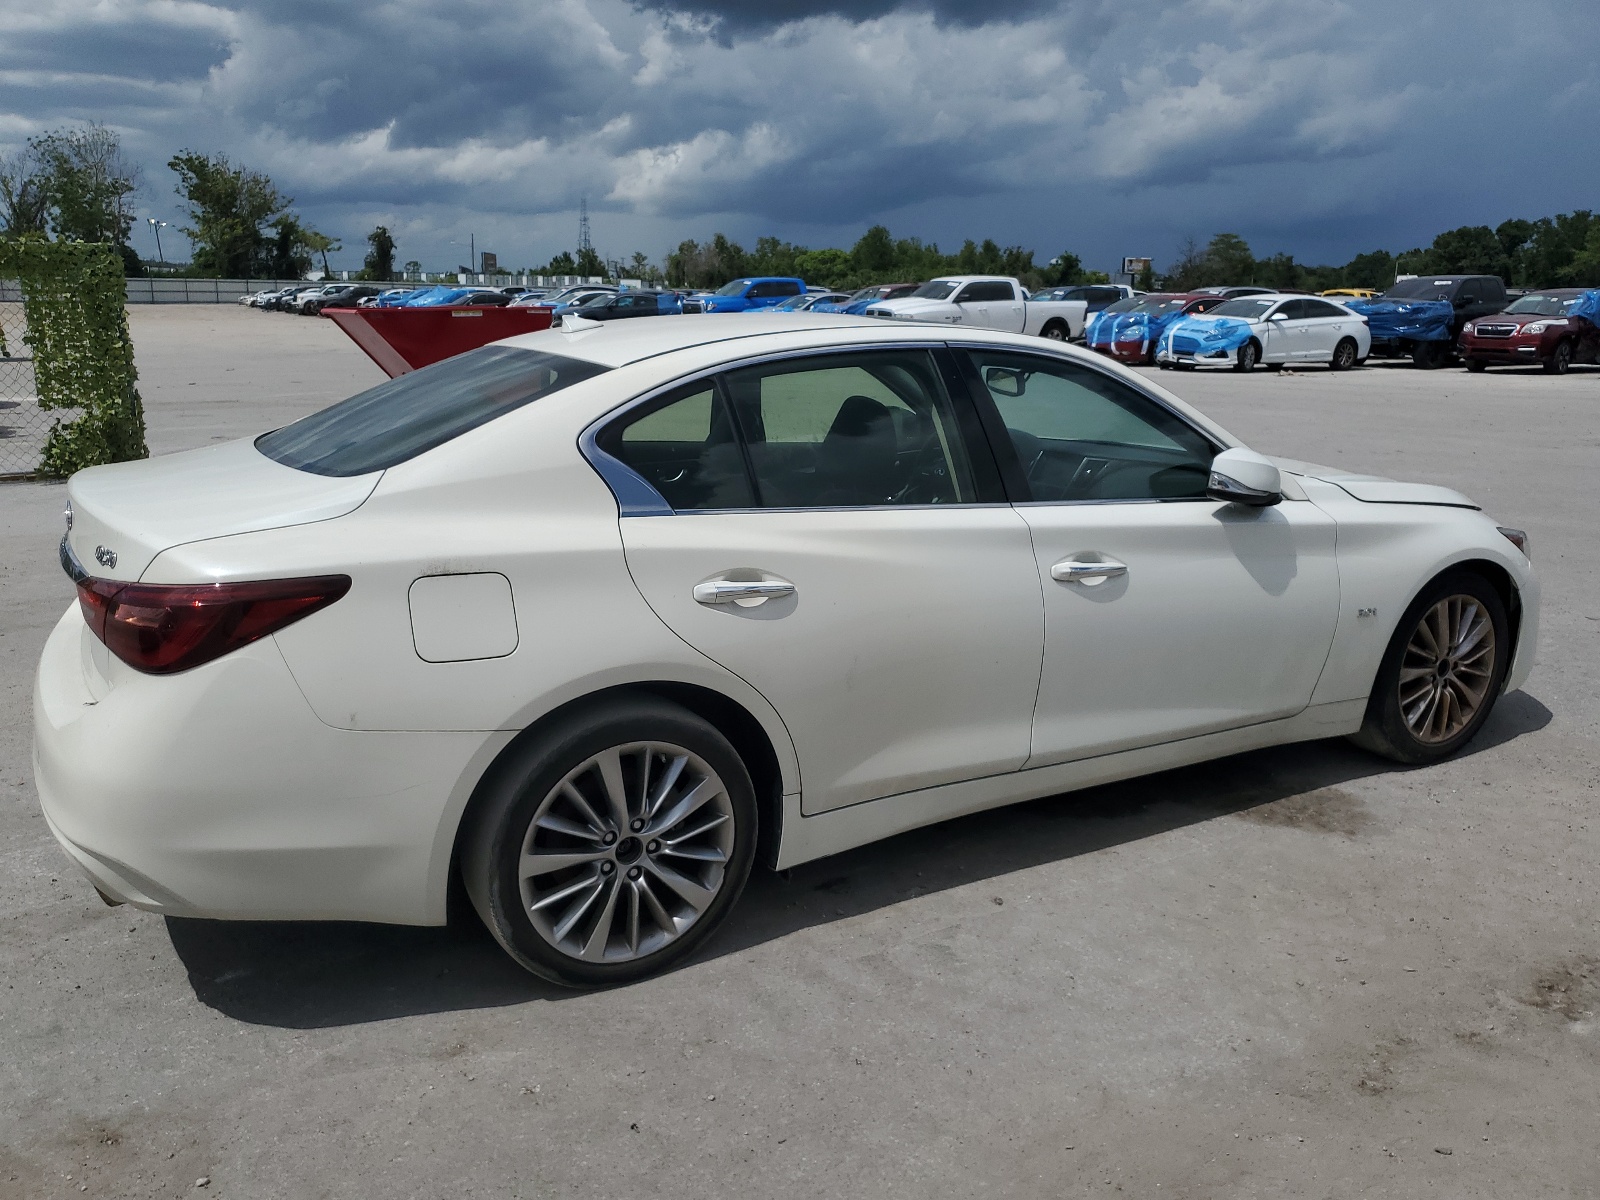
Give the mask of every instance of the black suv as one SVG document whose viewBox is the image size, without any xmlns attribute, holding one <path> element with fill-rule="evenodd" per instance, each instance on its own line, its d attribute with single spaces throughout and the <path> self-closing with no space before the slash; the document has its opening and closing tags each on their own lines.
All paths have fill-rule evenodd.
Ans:
<svg viewBox="0 0 1600 1200">
<path fill-rule="evenodd" d="M 1372 353 L 1394 357 L 1409 355 L 1416 366 L 1429 369 L 1445 365 L 1455 356 L 1457 339 L 1467 321 L 1505 311 L 1508 301 L 1505 284 L 1499 277 L 1486 275 L 1424 275 L 1398 282 L 1382 294 L 1381 300 L 1442 301 L 1450 303 L 1454 309 L 1449 339 L 1445 341 L 1412 341 L 1408 339 L 1374 340 Z"/>
</svg>

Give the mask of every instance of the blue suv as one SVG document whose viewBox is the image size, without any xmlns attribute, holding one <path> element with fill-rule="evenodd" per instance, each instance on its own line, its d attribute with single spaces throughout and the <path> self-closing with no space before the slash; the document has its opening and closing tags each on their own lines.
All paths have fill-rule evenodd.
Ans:
<svg viewBox="0 0 1600 1200">
<path fill-rule="evenodd" d="M 727 284 L 710 295 L 686 301 L 683 306 L 683 312 L 727 313 L 765 310 L 773 308 L 792 297 L 804 294 L 807 289 L 804 281 L 796 278 L 780 277 L 756 277 L 738 279 Z"/>
</svg>

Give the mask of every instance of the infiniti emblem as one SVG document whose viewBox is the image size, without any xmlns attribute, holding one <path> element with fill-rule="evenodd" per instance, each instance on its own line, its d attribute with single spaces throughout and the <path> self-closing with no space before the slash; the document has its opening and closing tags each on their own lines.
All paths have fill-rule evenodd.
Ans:
<svg viewBox="0 0 1600 1200">
<path fill-rule="evenodd" d="M 94 552 L 95 559 L 100 565 L 110 569 L 115 569 L 118 557 L 117 552 L 102 545 L 97 545 Z"/>
</svg>

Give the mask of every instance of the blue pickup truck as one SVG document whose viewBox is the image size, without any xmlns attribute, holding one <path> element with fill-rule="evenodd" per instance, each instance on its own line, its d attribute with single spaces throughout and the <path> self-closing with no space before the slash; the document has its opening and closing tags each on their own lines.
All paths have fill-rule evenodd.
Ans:
<svg viewBox="0 0 1600 1200">
<path fill-rule="evenodd" d="M 756 311 L 774 308 L 789 298 L 804 294 L 807 290 L 805 282 L 797 278 L 781 277 L 751 277 L 732 281 L 710 295 L 686 300 L 683 305 L 683 312 L 726 313 Z"/>
</svg>

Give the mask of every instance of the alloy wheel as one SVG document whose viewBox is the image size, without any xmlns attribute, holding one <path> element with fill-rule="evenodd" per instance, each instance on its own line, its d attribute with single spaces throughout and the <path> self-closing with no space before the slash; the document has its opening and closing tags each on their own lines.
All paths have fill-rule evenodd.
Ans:
<svg viewBox="0 0 1600 1200">
<path fill-rule="evenodd" d="M 734 845 L 734 807 L 724 782 L 702 758 L 679 746 L 650 740 L 615 746 L 590 757 L 565 776 L 541 801 L 524 837 L 517 872 L 524 908 L 539 936 L 564 955 L 588 963 L 623 963 L 658 952 L 693 927 L 720 892 Z"/>
<path fill-rule="evenodd" d="M 1494 622 L 1476 597 L 1457 594 L 1440 599 L 1425 612 L 1412 633 L 1401 661 L 1398 680 L 1400 714 L 1411 734 L 1421 743 L 1438 744 L 1451 740 L 1467 727 L 1485 703 L 1495 674 L 1497 650 Z"/>
</svg>

